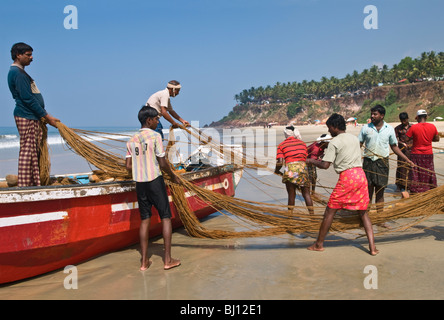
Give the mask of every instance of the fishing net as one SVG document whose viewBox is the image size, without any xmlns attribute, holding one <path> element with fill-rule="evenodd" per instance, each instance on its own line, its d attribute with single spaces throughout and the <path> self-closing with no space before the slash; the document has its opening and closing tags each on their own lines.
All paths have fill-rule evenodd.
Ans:
<svg viewBox="0 0 444 320">
<path fill-rule="evenodd" d="M 241 199 L 212 191 L 194 184 L 178 174 L 181 185 L 172 183 L 167 175 L 164 176 L 171 193 L 174 204 L 187 232 L 194 237 L 217 239 L 270 236 L 288 233 L 317 233 L 322 220 L 325 207 L 328 201 L 328 195 L 313 194 L 314 207 L 315 215 L 308 214 L 306 206 L 292 206 Z M 368 212 L 373 225 L 383 225 L 390 221 L 390 227 L 379 228 L 375 233 L 382 234 L 405 230 L 420 223 L 433 215 L 440 213 L 444 208 L 444 185 L 427 192 L 400 199 L 385 202 L 377 208 L 374 204 L 369 205 Z M 69 148 L 99 169 L 101 174 L 107 177 L 131 180 L 131 176 L 126 169 L 125 160 L 121 155 L 113 153 L 97 146 L 97 145 L 81 135 L 101 134 L 69 128 L 62 123 L 58 123 L 58 129 Z M 192 210 L 185 195 L 186 190 L 196 195 L 203 202 L 238 223 L 240 227 L 235 230 L 219 230 L 206 228 L 198 219 Z M 256 169 L 270 170 L 261 162 L 248 156 L 245 151 L 241 153 L 235 151 L 205 135 L 199 129 L 180 127 L 185 131 L 221 153 L 228 154 L 237 165 L 239 170 Z M 361 220 L 357 213 L 349 211 L 339 211 L 336 215 L 330 230 L 349 234 L 356 238 L 365 235 L 360 232 Z M 167 152 L 171 152 L 175 142 L 170 140 L 167 146 Z"/>
</svg>

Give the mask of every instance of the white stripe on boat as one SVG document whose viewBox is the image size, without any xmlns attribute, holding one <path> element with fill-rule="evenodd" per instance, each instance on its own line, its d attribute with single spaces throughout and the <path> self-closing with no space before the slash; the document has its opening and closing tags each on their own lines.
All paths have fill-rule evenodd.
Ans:
<svg viewBox="0 0 444 320">
<path fill-rule="evenodd" d="M 28 215 L 11 217 L 4 218 L 0 218 L 0 227 L 7 227 L 12 226 L 29 224 L 45 222 L 63 220 L 68 216 L 68 212 L 64 211 L 54 212 L 39 214 Z"/>
<path fill-rule="evenodd" d="M 113 204 L 111 207 L 112 212 L 116 212 L 120 211 L 136 209 L 138 208 L 138 203 L 136 202 L 124 202 L 126 203 Z"/>
<path fill-rule="evenodd" d="M 138 203 L 136 202 L 125 202 L 123 203 L 113 204 L 111 207 L 112 212 L 116 212 L 135 209 L 138 209 Z M 212 184 L 214 185 L 205 186 L 205 190 L 206 189 L 213 191 L 215 190 L 225 188 L 223 189 L 228 189 L 229 185 L 229 183 L 228 179 L 224 179 L 224 181 L 220 183 Z M 194 196 L 196 194 L 193 192 L 189 192 L 189 191 L 184 194 L 186 198 Z M 168 196 L 169 202 L 173 201 L 171 196 Z"/>
</svg>

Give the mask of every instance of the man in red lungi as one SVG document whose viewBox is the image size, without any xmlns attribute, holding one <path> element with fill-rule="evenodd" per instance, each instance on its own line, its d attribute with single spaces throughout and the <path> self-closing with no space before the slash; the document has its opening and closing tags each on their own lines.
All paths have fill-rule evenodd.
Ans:
<svg viewBox="0 0 444 320">
<path fill-rule="evenodd" d="M 33 50 L 30 46 L 24 43 L 15 43 L 11 50 L 11 57 L 14 62 L 11 66 L 8 75 L 8 85 L 16 104 L 14 111 L 14 116 L 20 138 L 20 146 L 18 170 L 18 187 L 33 186 L 40 186 L 39 150 L 43 134 L 41 126 L 41 121 L 46 122 L 55 127 L 60 120 L 49 115 L 45 110 L 44 100 L 33 79 L 24 70 L 33 60 L 32 54 Z"/>
<path fill-rule="evenodd" d="M 318 237 L 315 243 L 307 249 L 317 251 L 324 251 L 323 243 L 333 221 L 334 216 L 338 210 L 342 209 L 358 211 L 362 221 L 369 243 L 369 251 L 371 255 L 376 255 L 378 251 L 375 246 L 373 230 L 372 224 L 367 212 L 367 208 L 370 201 L 369 196 L 367 179 L 362 167 L 360 143 L 357 137 L 346 132 L 346 123 L 344 118 L 338 114 L 333 114 L 326 122 L 329 132 L 333 138 L 330 142 L 328 147 L 322 160 L 308 158 L 307 163 L 313 164 L 322 169 L 328 169 L 332 163 L 335 170 L 339 175 L 339 179 L 329 199 L 329 201 L 325 210 Z"/>
<path fill-rule="evenodd" d="M 434 160 L 432 142 L 439 142 L 440 138 L 436 126 L 430 123 L 427 123 L 427 114 L 426 110 L 418 110 L 417 113 L 416 119 L 418 123 L 413 125 L 406 134 L 406 136 L 413 139 L 413 142 L 410 159 L 415 165 L 410 172 L 409 176 L 409 180 L 411 180 L 410 189 L 410 193 L 421 193 L 437 187 L 436 175 L 434 169 Z"/>
</svg>

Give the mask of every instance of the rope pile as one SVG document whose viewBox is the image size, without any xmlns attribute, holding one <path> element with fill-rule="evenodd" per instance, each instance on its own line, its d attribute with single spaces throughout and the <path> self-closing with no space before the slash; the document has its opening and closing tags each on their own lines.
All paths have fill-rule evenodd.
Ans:
<svg viewBox="0 0 444 320">
<path fill-rule="evenodd" d="M 314 215 L 307 214 L 306 207 L 291 207 L 284 205 L 279 205 L 234 198 L 198 187 L 183 179 L 185 189 L 194 191 L 202 201 L 224 214 L 224 211 L 246 222 L 246 227 L 252 229 L 248 231 L 236 231 L 230 232 L 223 230 L 210 230 L 204 227 L 196 218 L 188 204 L 182 187 L 169 183 L 172 198 L 187 231 L 193 237 L 220 239 L 226 238 L 268 236 L 289 233 L 318 233 L 325 206 L 317 207 Z M 383 212 L 378 212 L 375 204 L 369 206 L 369 215 L 374 225 L 381 225 L 387 222 L 403 220 L 399 225 L 392 225 L 389 230 L 383 228 L 376 233 L 381 234 L 405 230 L 420 223 L 435 214 L 439 213 L 444 207 L 444 185 L 420 195 L 416 195 L 405 199 L 386 202 Z M 331 230 L 344 233 L 360 228 L 361 220 L 357 213 L 344 211 L 336 214 Z"/>
<path fill-rule="evenodd" d="M 46 125 L 44 122 L 40 122 L 40 127 L 42 131 L 42 138 L 40 142 L 39 149 L 39 159 L 40 177 L 41 185 L 46 186 L 44 185 L 49 185 L 50 181 L 50 160 L 48 147 L 47 140 L 47 134 L 48 130 Z"/>
<path fill-rule="evenodd" d="M 326 196 L 315 194 L 312 199 L 316 203 L 314 215 L 308 215 L 306 206 L 291 206 L 251 201 L 229 196 L 208 190 L 198 186 L 178 175 L 182 185 L 175 184 L 168 180 L 168 176 L 164 175 L 167 184 L 170 190 L 174 204 L 189 235 L 193 237 L 218 239 L 267 236 L 278 235 L 288 233 L 318 233 L 327 200 Z M 442 211 L 444 207 L 444 185 L 421 194 L 414 195 L 409 198 L 385 202 L 383 212 L 378 212 L 375 204 L 369 205 L 369 214 L 373 224 L 378 225 L 388 222 L 397 222 L 388 229 L 378 229 L 377 233 L 381 234 L 405 230 Z M 122 157 L 98 147 L 78 134 L 86 133 L 79 130 L 71 129 L 59 122 L 58 128 L 62 137 L 72 150 L 108 175 L 125 179 L 132 179 L 126 169 L 125 161 Z M 189 191 L 206 204 L 225 215 L 235 218 L 242 226 L 242 230 L 237 231 L 208 229 L 203 226 L 192 211 L 185 196 L 185 191 Z M 335 217 L 331 231 L 344 232 L 359 237 L 363 235 L 356 232 L 360 227 L 361 221 L 357 213 L 341 211 Z M 231 150 L 231 159 L 239 158 L 236 163 L 241 163 L 243 168 L 267 168 L 254 159 L 247 160 L 246 154 L 240 155 Z M 204 137 L 198 129 L 181 127 L 190 135 L 203 139 L 216 150 L 222 150 L 224 146 L 213 141 L 208 137 Z M 173 142 L 167 145 L 167 153 L 173 146 Z"/>
</svg>

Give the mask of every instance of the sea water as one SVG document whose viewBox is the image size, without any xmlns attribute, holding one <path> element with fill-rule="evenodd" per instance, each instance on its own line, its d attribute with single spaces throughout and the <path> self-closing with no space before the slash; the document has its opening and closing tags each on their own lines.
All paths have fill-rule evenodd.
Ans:
<svg viewBox="0 0 444 320">
<path fill-rule="evenodd" d="M 96 169 L 87 163 L 84 159 L 77 155 L 66 144 L 60 135 L 57 129 L 48 125 L 48 135 L 47 139 L 51 165 L 51 174 L 79 173 L 88 172 Z M 4 177 L 9 174 L 17 174 L 20 143 L 20 138 L 16 127 L 0 127 L 0 178 Z M 108 144 L 109 138 L 116 139 L 123 141 L 128 140 L 130 136 L 137 132 L 140 129 L 136 127 L 84 127 L 77 129 L 99 132 L 100 134 L 84 138 L 97 142 L 108 143 L 104 147 L 112 152 L 123 155 L 125 151 L 125 143 L 112 142 Z"/>
<path fill-rule="evenodd" d="M 170 129 L 164 129 L 164 147 L 170 138 L 175 142 L 175 147 L 169 154 L 169 162 L 174 163 L 185 163 L 197 149 L 205 144 L 207 137 L 211 137 L 216 144 L 221 143 L 225 145 L 224 152 L 228 152 L 228 146 L 237 150 L 241 153 L 241 148 L 245 151 L 254 150 L 254 154 L 247 154 L 247 159 L 263 158 L 263 150 L 257 146 L 272 147 L 277 143 L 273 138 L 271 143 L 263 137 L 263 130 L 255 131 L 250 128 L 236 129 L 225 129 L 205 128 L 200 130 L 200 136 L 190 135 L 184 130 L 176 129 L 170 134 Z M 51 166 L 50 171 L 52 175 L 67 174 L 79 174 L 88 173 L 97 169 L 75 153 L 64 141 L 56 128 L 49 126 L 47 139 Z M 75 129 L 87 130 L 95 134 L 80 135 L 95 144 L 99 147 L 118 155 L 124 157 L 126 152 L 126 142 L 133 135 L 139 131 L 140 127 L 80 127 Z M 16 127 L 0 127 L 0 179 L 9 174 L 17 174 L 20 143 L 20 138 Z M 222 155 L 216 149 L 207 154 L 207 160 L 213 164 L 220 165 Z M 230 159 L 231 163 L 240 159 Z M 265 150 L 266 155 L 270 150 Z M 221 161 L 226 163 L 225 158 Z"/>
<path fill-rule="evenodd" d="M 97 169 L 75 153 L 64 141 L 55 127 L 48 126 L 48 134 L 47 138 L 51 167 L 50 171 L 52 175 L 64 174 L 87 173 Z M 99 147 L 120 156 L 124 157 L 126 152 L 126 143 L 132 135 L 138 132 L 140 128 L 136 127 L 80 127 L 75 129 L 86 130 L 94 133 L 83 135 L 80 136 L 92 142 Z M 16 127 L 0 127 L 0 179 L 9 174 L 17 174 L 18 168 L 18 161 L 20 146 L 20 138 Z M 184 131 L 179 129 L 175 129 L 171 137 L 176 143 L 176 148 L 171 152 L 173 159 L 168 159 L 174 163 L 185 161 L 195 150 L 201 144 L 200 140 L 189 135 Z M 169 129 L 164 129 L 164 146 L 166 147 L 168 139 L 170 138 Z M 213 129 L 208 131 L 215 138 L 221 134 Z"/>
</svg>

